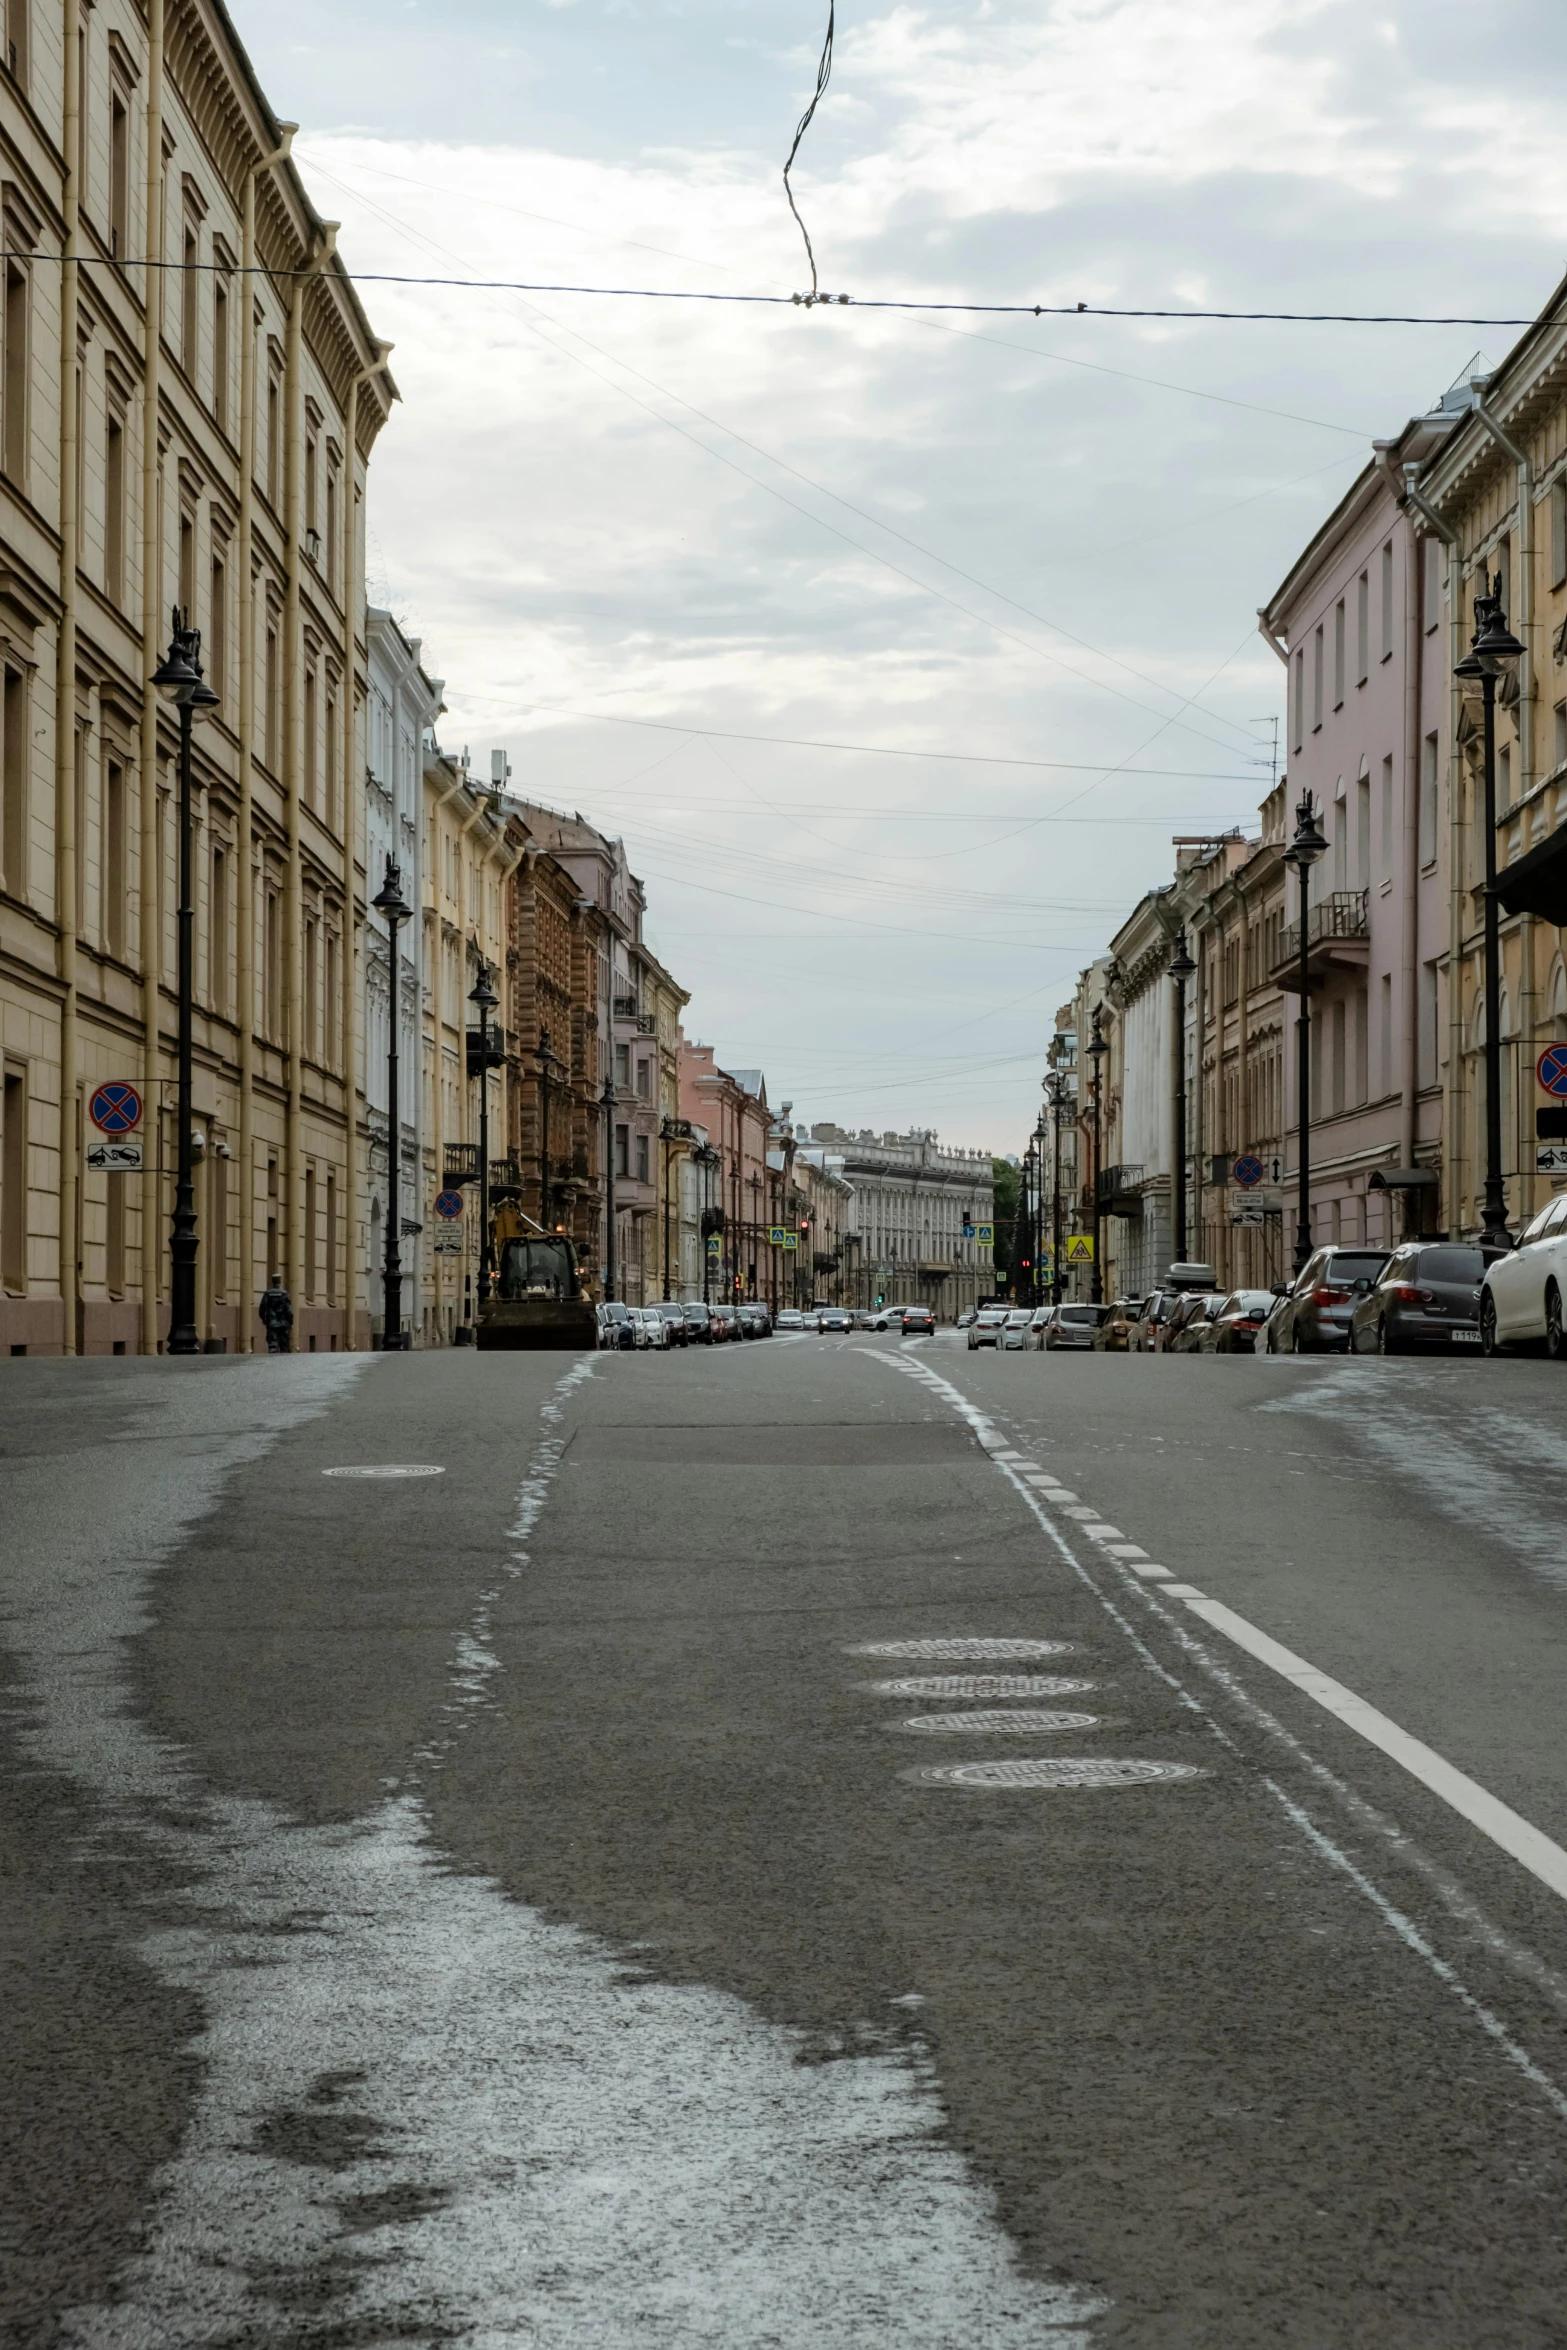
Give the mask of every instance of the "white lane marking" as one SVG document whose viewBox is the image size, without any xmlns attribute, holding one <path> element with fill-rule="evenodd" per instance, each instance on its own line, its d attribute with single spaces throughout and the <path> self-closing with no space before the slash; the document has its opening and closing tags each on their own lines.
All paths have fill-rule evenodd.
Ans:
<svg viewBox="0 0 1567 2350">
<path fill-rule="evenodd" d="M 1144 1560 L 1148 1555 L 1140 1546 L 1125 1542 L 1106 1543 L 1105 1547 L 1110 1555 L 1126 1561 Z"/>
<path fill-rule="evenodd" d="M 411 1464 L 386 1464 L 382 1465 L 345 1466 L 324 1469 L 321 1473 L 324 1477 L 364 1479 L 398 1479 L 435 1477 L 446 1473 L 444 1466 Z"/>
<path fill-rule="evenodd" d="M 1171 1571 L 1159 1564 L 1144 1560 L 1125 1562 L 1135 1574 L 1146 1579 L 1169 1579 Z"/>
<path fill-rule="evenodd" d="M 1184 1648 L 1249 1717 L 1277 1740 L 1338 1801 L 1420 1873 L 1451 1915 L 1563 2010 L 1567 2010 L 1567 1985 L 1537 1954 L 1495 1925 L 1461 1885 L 1410 1840 L 1403 1829 L 1329 1769 L 1157 1604 L 1166 1594 L 1164 1585 L 1144 1596 Z M 1411 1922 L 1271 1778 L 1260 1781 L 1318 1853 L 1352 1882 L 1404 1944 L 1425 1962 L 1435 1978 L 1462 2004 L 1486 2034 L 1567 2120 L 1567 2098 Z M 1010 1481 L 1068 1565 L 1118 1627 L 1149 1670 L 1203 1720 L 1220 1745 L 1238 1756 L 1234 1741 L 1217 1717 L 1164 1666 L 1115 1602 L 1098 1585 L 1025 1481 L 1013 1475 Z M 924 1381 L 970 1423 L 978 1417 L 977 1408 L 946 1379 L 922 1371 Z"/>
<path fill-rule="evenodd" d="M 1567 1899 L 1567 1851 L 1489 1791 L 1344 1685 L 1319 1670 L 1222 1603 L 1179 1585 L 1166 1585 L 1165 1596 L 1180 1596 L 1193 1612 L 1390 1757 L 1563 1899 Z"/>
</svg>

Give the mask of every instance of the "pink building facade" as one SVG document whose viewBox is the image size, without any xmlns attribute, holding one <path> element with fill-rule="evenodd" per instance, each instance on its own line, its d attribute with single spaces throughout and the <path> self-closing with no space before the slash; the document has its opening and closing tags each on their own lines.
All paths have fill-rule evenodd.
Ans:
<svg viewBox="0 0 1567 2350">
<path fill-rule="evenodd" d="M 1442 1041 L 1449 927 L 1447 794 L 1450 640 L 1441 553 L 1404 497 L 1403 465 L 1424 463 L 1466 412 L 1466 391 L 1375 448 L 1374 457 L 1299 558 L 1259 618 L 1264 634 L 1288 669 L 1286 844 L 1303 794 L 1310 791 L 1329 846 L 1311 872 L 1308 924 L 1311 1024 L 1312 1236 L 1314 1243 L 1392 1243 L 1410 1233 L 1440 1232 L 1460 1219 L 1442 1197 Z M 1289 871 L 1273 978 L 1286 991 L 1284 1185 L 1285 1262 L 1293 1244 L 1299 1135 L 1294 1016 L 1299 999 L 1300 884 Z"/>
<path fill-rule="evenodd" d="M 761 1070 L 725 1070 L 716 1063 L 715 1048 L 681 1039 L 679 1051 L 680 1117 L 706 1132 L 708 1148 L 717 1154 L 716 1163 L 703 1162 L 703 1205 L 722 1216 L 718 1254 L 709 1256 L 709 1291 L 712 1297 L 749 1301 L 773 1299 L 775 1288 L 774 1253 L 767 1234 L 780 1215 L 781 1175 L 768 1161 L 772 1124 Z"/>
</svg>

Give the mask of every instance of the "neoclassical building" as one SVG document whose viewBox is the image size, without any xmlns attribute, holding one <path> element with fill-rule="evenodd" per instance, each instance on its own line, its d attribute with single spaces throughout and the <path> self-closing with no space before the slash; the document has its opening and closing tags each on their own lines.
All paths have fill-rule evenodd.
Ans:
<svg viewBox="0 0 1567 2350">
<path fill-rule="evenodd" d="M 0 1344 L 21 1352 L 154 1351 L 166 1324 L 173 1172 L 177 787 L 175 714 L 149 687 L 178 605 L 202 632 L 204 668 L 219 702 L 194 733 L 195 1115 L 201 1336 L 210 1348 L 247 1349 L 259 1336 L 253 1305 L 271 1271 L 289 1282 L 300 1348 L 354 1344 L 348 1292 L 364 1166 L 355 1100 L 363 885 L 363 508 L 367 462 L 396 392 L 354 288 L 223 9 L 200 0 L 10 0 L 8 70 L 0 70 L 0 198 L 5 240 L 0 423 Z M 89 1168 L 87 1103 L 109 1079 L 136 1084 L 145 1102 L 141 1174 Z"/>
</svg>

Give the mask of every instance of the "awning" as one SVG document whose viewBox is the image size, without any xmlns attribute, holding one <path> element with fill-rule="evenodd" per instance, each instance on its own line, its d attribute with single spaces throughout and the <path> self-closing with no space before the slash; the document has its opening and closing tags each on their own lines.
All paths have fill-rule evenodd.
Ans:
<svg viewBox="0 0 1567 2350">
<path fill-rule="evenodd" d="M 1502 872 L 1497 880 L 1497 897 L 1502 908 L 1509 914 L 1526 913 L 1536 915 L 1558 926 L 1567 925 L 1567 823 L 1563 824 Z"/>
<path fill-rule="evenodd" d="M 1380 1189 L 1386 1191 L 1428 1189 L 1439 1188 L 1440 1178 L 1437 1170 L 1429 1168 L 1388 1168 L 1375 1170 L 1368 1179 L 1368 1189 Z"/>
</svg>

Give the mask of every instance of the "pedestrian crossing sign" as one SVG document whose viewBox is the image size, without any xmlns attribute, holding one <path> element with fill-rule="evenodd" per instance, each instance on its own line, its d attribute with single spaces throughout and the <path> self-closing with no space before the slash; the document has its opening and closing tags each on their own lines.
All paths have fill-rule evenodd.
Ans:
<svg viewBox="0 0 1567 2350">
<path fill-rule="evenodd" d="M 778 1248 L 787 1247 L 789 1235 L 786 1227 L 779 1225 L 769 1227 L 769 1244 Z"/>
<path fill-rule="evenodd" d="M 973 1236 L 977 1246 L 984 1248 L 992 1248 L 994 1241 L 994 1225 L 988 1222 L 979 1222 L 973 1226 Z"/>
<path fill-rule="evenodd" d="M 706 1246 L 706 1252 L 709 1259 L 718 1260 L 722 1254 L 722 1243 L 719 1235 L 715 1234 L 708 1238 Z"/>
<path fill-rule="evenodd" d="M 1094 1262 L 1095 1251 L 1093 1235 L 1088 1234 L 1070 1236 L 1065 1243 L 1065 1262 L 1069 1265 L 1090 1265 Z"/>
</svg>

